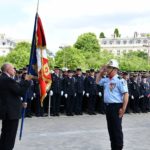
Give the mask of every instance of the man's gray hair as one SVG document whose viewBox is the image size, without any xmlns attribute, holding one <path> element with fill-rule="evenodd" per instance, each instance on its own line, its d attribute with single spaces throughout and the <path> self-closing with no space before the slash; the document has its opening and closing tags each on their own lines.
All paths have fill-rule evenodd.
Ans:
<svg viewBox="0 0 150 150">
<path fill-rule="evenodd" d="M 3 72 L 7 71 L 8 66 L 12 64 L 10 63 L 4 63 L 1 68 L 2 73 Z"/>
</svg>

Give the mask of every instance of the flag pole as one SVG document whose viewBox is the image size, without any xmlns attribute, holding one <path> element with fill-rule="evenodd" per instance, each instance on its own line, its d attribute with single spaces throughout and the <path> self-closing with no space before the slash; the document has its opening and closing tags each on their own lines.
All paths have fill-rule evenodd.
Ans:
<svg viewBox="0 0 150 150">
<path fill-rule="evenodd" d="M 23 127 L 24 126 L 25 111 L 26 111 L 26 108 L 22 108 L 22 114 L 21 114 L 21 125 L 20 126 L 19 140 L 21 140 L 22 137 Z M 34 34 L 35 34 L 35 29 L 36 29 L 37 13 L 38 13 L 38 9 L 39 9 L 39 0 L 38 0 L 38 2 L 37 2 L 37 11 L 36 11 L 35 24 L 34 24 L 33 38 L 32 38 L 32 44 L 35 39 L 35 35 Z M 27 93 L 28 93 L 28 89 L 25 95 L 25 99 L 24 99 L 24 102 L 27 102 Z M 28 74 L 29 74 L 29 70 L 30 70 L 30 68 L 28 68 Z M 33 45 L 32 45 L 31 49 L 32 49 Z M 31 56 L 32 57 L 32 56 Z M 29 60 L 30 61 L 30 60 Z M 30 63 L 30 62 L 29 62 Z M 29 66 L 30 67 L 30 66 Z"/>
<path fill-rule="evenodd" d="M 36 11 L 38 14 L 39 6 L 39 0 L 38 0 L 37 5 L 37 11 Z"/>
</svg>

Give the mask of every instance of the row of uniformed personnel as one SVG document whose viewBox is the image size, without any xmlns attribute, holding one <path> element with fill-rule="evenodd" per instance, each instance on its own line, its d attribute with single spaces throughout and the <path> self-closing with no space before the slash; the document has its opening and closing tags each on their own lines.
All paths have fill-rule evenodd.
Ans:
<svg viewBox="0 0 150 150">
<path fill-rule="evenodd" d="M 89 73 L 83 76 L 82 71 L 79 67 L 76 71 L 76 74 L 73 74 L 73 71 L 69 70 L 66 73 L 65 71 L 62 77 L 60 77 L 60 71 L 58 67 L 55 67 L 54 72 L 52 75 L 52 84 L 50 92 L 50 94 L 52 98 L 52 112 L 51 114 L 55 116 L 59 115 L 59 111 L 60 105 L 61 96 L 64 96 L 65 107 L 67 116 L 68 115 L 73 115 L 73 113 L 77 114 L 82 114 L 82 109 L 85 101 L 87 101 L 87 110 L 89 114 L 95 114 L 96 103 L 97 104 L 99 108 L 98 110 L 102 113 L 106 112 L 105 111 L 105 106 L 103 102 L 103 88 L 98 85 L 96 85 L 95 78 L 95 74 L 94 69 L 90 69 Z M 149 99 L 150 95 L 150 83 L 149 76 L 147 75 L 130 74 L 123 72 L 121 75 L 121 77 L 127 80 L 128 84 L 130 99 L 127 109 L 127 112 L 133 111 L 135 113 L 141 112 L 145 112 L 149 111 L 150 107 Z M 107 72 L 104 76 L 104 79 L 107 75 Z"/>
<path fill-rule="evenodd" d="M 38 81 L 31 81 L 31 86 L 27 96 L 28 101 L 27 116 L 31 116 L 31 112 L 35 112 L 37 116 L 40 116 L 44 114 L 44 112 L 47 112 L 48 106 L 49 94 L 51 97 L 51 115 L 54 116 L 58 116 L 62 108 L 63 108 L 67 115 L 71 116 L 72 114 L 81 115 L 83 111 L 87 111 L 87 113 L 91 115 L 96 113 L 95 112 L 97 111 L 101 113 L 105 113 L 105 106 L 103 102 L 103 87 L 96 85 L 95 78 L 95 73 L 94 69 L 91 69 L 84 74 L 83 74 L 81 69 L 77 67 L 76 72 L 75 72 L 71 70 L 66 70 L 62 73 L 60 69 L 56 66 L 53 73 L 52 74 L 52 83 L 50 91 L 47 98 L 44 103 L 45 110 L 43 110 L 40 106 L 39 94 Z M 150 103 L 149 99 L 150 95 L 150 79 L 148 74 L 134 73 L 127 73 L 123 72 L 120 76 L 125 79 L 127 80 L 129 91 L 129 101 L 127 109 L 127 113 L 132 112 L 136 113 L 141 112 L 148 112 L 150 108 Z M 23 72 L 22 79 L 26 72 L 26 68 L 21 72 Z M 16 80 L 20 80 L 21 79 L 17 76 L 16 75 Z M 105 77 L 107 76 L 107 72 L 104 76 Z M 33 105 L 35 106 L 31 106 L 31 103 Z M 33 99 L 34 101 L 31 100 Z"/>
</svg>

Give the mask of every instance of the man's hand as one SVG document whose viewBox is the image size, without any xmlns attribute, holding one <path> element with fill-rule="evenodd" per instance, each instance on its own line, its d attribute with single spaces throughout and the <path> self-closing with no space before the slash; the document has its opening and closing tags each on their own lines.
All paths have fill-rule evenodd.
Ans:
<svg viewBox="0 0 150 150">
<path fill-rule="evenodd" d="M 23 108 L 27 108 L 27 102 L 23 102 L 22 105 Z"/>
<path fill-rule="evenodd" d="M 125 112 L 125 109 L 121 108 L 119 110 L 119 118 L 122 118 Z"/>
<path fill-rule="evenodd" d="M 25 76 L 25 80 L 32 80 L 33 76 L 31 75 L 26 74 Z"/>
<path fill-rule="evenodd" d="M 97 85 L 106 71 L 107 70 L 107 66 L 105 65 L 103 65 L 100 69 L 98 74 L 97 72 L 96 79 L 96 83 Z"/>
</svg>

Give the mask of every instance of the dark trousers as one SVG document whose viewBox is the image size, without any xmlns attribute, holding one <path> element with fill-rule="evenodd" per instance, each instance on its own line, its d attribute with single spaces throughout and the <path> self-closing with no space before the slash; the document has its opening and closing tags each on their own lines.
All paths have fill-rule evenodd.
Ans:
<svg viewBox="0 0 150 150">
<path fill-rule="evenodd" d="M 52 114 L 58 114 L 60 111 L 60 101 L 61 95 L 59 94 L 54 94 L 52 97 L 52 103 L 51 101 L 52 107 Z"/>
<path fill-rule="evenodd" d="M 44 109 L 45 108 L 41 107 L 40 96 L 38 94 L 37 97 L 35 99 L 35 112 L 36 116 L 37 116 L 40 117 L 38 116 L 43 116 L 44 113 Z"/>
<path fill-rule="evenodd" d="M 0 150 L 12 150 L 14 147 L 16 135 L 17 132 L 19 119 L 11 120 L 9 120 L 5 119 L 7 120 L 2 120 L 2 126 L 0 140 Z"/>
<path fill-rule="evenodd" d="M 96 95 L 90 95 L 88 101 L 88 113 L 94 113 L 95 111 L 95 107 L 96 99 Z"/>
<path fill-rule="evenodd" d="M 27 117 L 29 115 L 31 115 L 31 99 L 27 99 L 27 104 L 26 113 Z"/>
<path fill-rule="evenodd" d="M 72 114 L 73 113 L 74 101 L 74 96 L 72 95 L 68 95 L 68 98 L 66 100 L 66 113 L 68 114 Z"/>
<path fill-rule="evenodd" d="M 111 146 L 112 150 L 122 150 L 123 146 L 123 139 L 122 124 L 122 118 L 119 118 L 119 110 L 122 106 L 122 104 L 118 103 L 120 104 L 118 104 L 112 103 L 114 104 L 110 104 L 106 105 L 106 115 L 108 130 L 110 138 Z"/>
<path fill-rule="evenodd" d="M 77 93 L 76 98 L 75 96 L 74 106 L 74 110 L 76 114 L 82 113 L 82 108 L 83 94 L 81 93 Z"/>
</svg>

